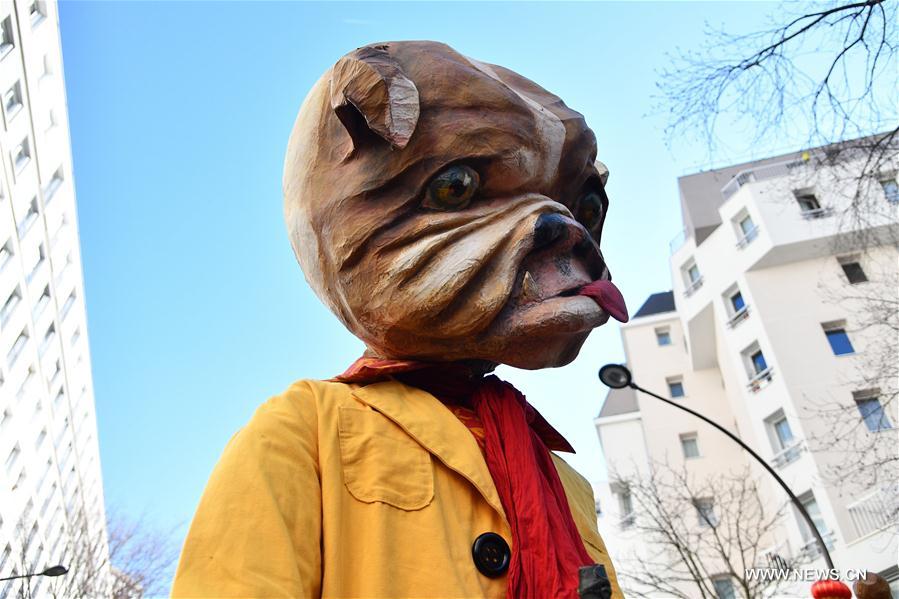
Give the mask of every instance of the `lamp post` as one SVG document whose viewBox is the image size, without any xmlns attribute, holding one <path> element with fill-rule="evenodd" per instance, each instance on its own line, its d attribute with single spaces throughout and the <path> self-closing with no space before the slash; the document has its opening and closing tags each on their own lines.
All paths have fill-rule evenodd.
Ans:
<svg viewBox="0 0 899 599">
<path fill-rule="evenodd" d="M 633 381 L 632 375 L 628 368 L 622 365 L 608 364 L 599 369 L 599 377 L 602 383 L 611 388 L 618 389 L 629 387 L 655 398 L 697 417 L 722 432 L 746 451 L 763 467 L 767 470 L 787 494 L 795 507 L 799 511 L 813 534 L 829 570 L 835 570 L 834 564 L 824 541 L 808 512 L 796 496 L 774 469 L 751 448 L 738 437 L 720 425 L 701 414 L 669 399 L 642 388 Z"/>
<path fill-rule="evenodd" d="M 48 568 L 41 572 L 32 573 L 0 578 L 0 581 L 5 581 L 23 578 L 29 578 L 37 576 L 42 576 L 55 577 L 67 574 L 68 570 L 65 566 L 59 565 L 48 567 Z"/>
</svg>

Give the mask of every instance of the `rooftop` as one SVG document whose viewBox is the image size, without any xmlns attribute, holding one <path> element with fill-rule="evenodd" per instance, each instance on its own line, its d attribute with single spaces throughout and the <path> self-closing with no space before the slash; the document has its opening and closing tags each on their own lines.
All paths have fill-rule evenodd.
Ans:
<svg viewBox="0 0 899 599">
<path fill-rule="evenodd" d="M 602 418 L 639 411 L 636 393 L 634 389 L 629 387 L 618 389 L 610 389 L 607 395 L 598 417 Z"/>
<path fill-rule="evenodd" d="M 675 305 L 673 291 L 666 291 L 652 294 L 648 298 L 634 315 L 634 318 L 669 312 L 673 312 L 676 310 Z"/>
</svg>

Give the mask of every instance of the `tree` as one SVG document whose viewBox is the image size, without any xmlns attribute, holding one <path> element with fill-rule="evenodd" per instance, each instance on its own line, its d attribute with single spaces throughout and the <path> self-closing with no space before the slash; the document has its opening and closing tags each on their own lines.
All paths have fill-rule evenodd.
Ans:
<svg viewBox="0 0 899 599">
<path fill-rule="evenodd" d="M 131 519 L 116 509 L 108 513 L 107 524 L 110 559 L 113 569 L 113 578 L 110 596 L 116 599 L 130 599 L 142 597 L 154 597 L 167 595 L 173 572 L 172 571 L 178 557 L 178 548 L 173 539 L 172 531 L 163 531 L 147 523 L 145 518 Z"/>
<path fill-rule="evenodd" d="M 647 474 L 613 478 L 612 486 L 630 494 L 633 510 L 629 528 L 642 539 L 640 555 L 624 556 L 616 568 L 629 597 L 660 593 L 664 596 L 691 599 L 720 597 L 715 584 L 730 584 L 737 597 L 753 598 L 774 590 L 779 582 L 771 578 L 751 577 L 745 571 L 750 568 L 767 568 L 771 566 L 764 550 L 774 545 L 774 534 L 785 509 L 767 509 L 749 469 L 735 474 L 694 479 L 684 470 L 676 470 L 664 464 L 654 463 Z"/>
<path fill-rule="evenodd" d="M 695 137 L 706 144 L 711 157 L 722 142 L 718 133 L 723 121 L 734 126 L 755 145 L 800 135 L 809 147 L 832 145 L 853 138 L 862 138 L 852 144 L 836 146 L 837 150 L 867 157 L 861 175 L 866 178 L 881 172 L 899 148 L 899 39 L 899 17 L 895 0 L 844 1 L 827 3 L 785 3 L 777 10 L 781 22 L 761 31 L 740 35 L 709 27 L 704 44 L 697 50 L 682 52 L 673 57 L 672 67 L 661 73 L 659 85 L 659 109 L 667 114 L 667 134 L 669 141 Z"/>
</svg>

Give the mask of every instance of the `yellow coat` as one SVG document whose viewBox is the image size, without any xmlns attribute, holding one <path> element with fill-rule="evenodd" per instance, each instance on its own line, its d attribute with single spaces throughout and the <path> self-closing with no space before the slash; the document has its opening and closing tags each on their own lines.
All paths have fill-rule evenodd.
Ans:
<svg viewBox="0 0 899 599">
<path fill-rule="evenodd" d="M 511 534 L 497 493 L 477 442 L 463 423 L 432 395 L 392 380 L 363 387 L 331 382 L 299 381 L 260 407 L 247 426 L 233 437 L 212 474 L 186 538 L 172 590 L 172 597 L 506 597 L 506 576 L 490 579 L 479 573 L 472 560 L 472 542 L 483 532 L 497 532 L 511 545 Z M 563 461 L 553 456 L 576 523 L 589 554 L 609 572 L 616 598 L 622 598 L 612 565 L 597 529 L 591 486 Z"/>
</svg>

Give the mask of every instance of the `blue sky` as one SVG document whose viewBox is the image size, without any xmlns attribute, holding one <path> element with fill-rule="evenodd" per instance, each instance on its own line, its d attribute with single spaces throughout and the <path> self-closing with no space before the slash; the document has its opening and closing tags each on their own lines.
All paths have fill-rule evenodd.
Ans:
<svg viewBox="0 0 899 599">
<path fill-rule="evenodd" d="M 657 72 L 667 64 L 666 52 L 698 44 L 705 21 L 747 31 L 758 28 L 775 5 L 759 3 L 448 4 L 62 2 L 60 13 L 100 443 L 107 504 L 136 515 L 145 512 L 164 528 L 189 521 L 213 465 L 229 438 L 264 400 L 300 378 L 325 378 L 341 372 L 363 348 L 311 294 L 292 255 L 282 220 L 280 182 L 286 141 L 303 96 L 319 76 L 345 52 L 369 42 L 409 39 L 438 39 L 477 59 L 506 66 L 540 83 L 587 117 L 599 140 L 599 156 L 610 168 L 611 209 L 603 238 L 603 251 L 633 313 L 651 292 L 669 289 L 668 242 L 682 229 L 675 178 L 704 162 L 701 146 L 664 147 L 661 119 L 651 115 Z M 579 451 L 570 461 L 592 481 L 605 475 L 593 421 L 605 392 L 595 377 L 599 365 L 623 359 L 618 330 L 613 323 L 594 332 L 577 361 L 566 368 L 532 373 L 501 369 Z M 790 139 L 775 148 L 753 148 L 758 155 L 790 147 Z M 739 146 L 721 160 L 748 158 Z"/>
</svg>

